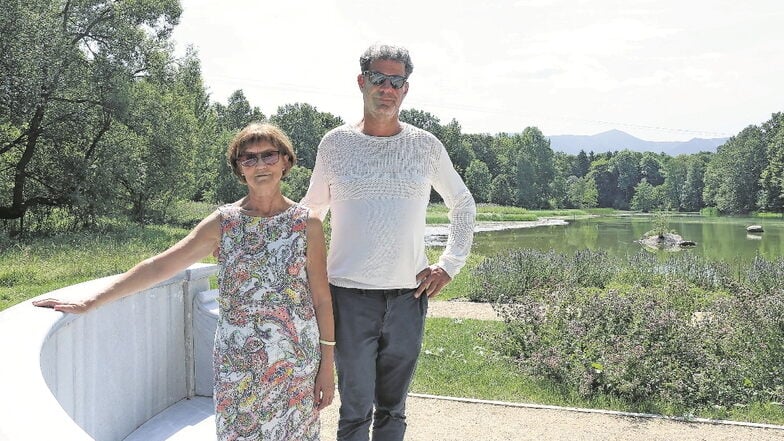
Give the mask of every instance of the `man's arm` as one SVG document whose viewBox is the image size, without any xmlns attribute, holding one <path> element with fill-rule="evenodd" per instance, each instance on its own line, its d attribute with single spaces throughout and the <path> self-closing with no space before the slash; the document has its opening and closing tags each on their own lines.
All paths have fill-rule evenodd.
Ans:
<svg viewBox="0 0 784 441">
<path fill-rule="evenodd" d="M 456 171 L 444 147 L 442 145 L 436 173 L 433 182 L 433 187 L 442 197 L 449 210 L 448 215 L 450 222 L 447 244 L 437 263 L 423 270 L 418 274 L 417 279 L 422 281 L 416 293 L 417 298 L 424 290 L 431 297 L 437 295 L 440 290 L 454 278 L 465 264 L 472 245 L 476 210 L 475 202 L 470 192 Z"/>
</svg>

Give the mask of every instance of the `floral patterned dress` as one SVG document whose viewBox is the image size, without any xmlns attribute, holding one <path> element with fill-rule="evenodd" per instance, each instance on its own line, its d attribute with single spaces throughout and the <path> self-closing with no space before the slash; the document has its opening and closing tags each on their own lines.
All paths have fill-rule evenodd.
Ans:
<svg viewBox="0 0 784 441">
<path fill-rule="evenodd" d="M 319 421 L 313 394 L 320 358 L 319 334 L 305 268 L 307 207 L 296 204 L 279 214 L 268 218 L 247 216 L 238 206 L 226 205 L 219 207 L 221 218 L 220 271 L 218 277 L 220 311 L 215 339 L 214 362 L 215 381 L 214 392 L 216 426 L 219 440 L 319 440 Z"/>
</svg>

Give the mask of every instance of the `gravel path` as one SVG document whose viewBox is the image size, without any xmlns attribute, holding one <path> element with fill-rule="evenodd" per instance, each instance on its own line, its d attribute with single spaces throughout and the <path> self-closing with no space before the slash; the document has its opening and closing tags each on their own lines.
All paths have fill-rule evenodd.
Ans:
<svg viewBox="0 0 784 441">
<path fill-rule="evenodd" d="M 641 440 L 650 441 L 784 441 L 784 428 L 759 428 L 736 425 L 695 422 L 683 422 L 658 418 L 620 416 L 604 412 L 547 407 L 543 408 L 524 404 L 506 403 L 469 402 L 411 394 L 407 402 L 408 427 L 406 439 L 412 441 L 519 441 L 527 440 L 546 441 L 552 440 L 609 441 Z M 490 320 L 498 318 L 489 305 L 452 301 L 432 301 L 429 306 L 428 316 L 437 317 L 472 318 Z M 339 399 L 322 413 L 322 441 L 334 441 L 335 437 Z"/>
</svg>

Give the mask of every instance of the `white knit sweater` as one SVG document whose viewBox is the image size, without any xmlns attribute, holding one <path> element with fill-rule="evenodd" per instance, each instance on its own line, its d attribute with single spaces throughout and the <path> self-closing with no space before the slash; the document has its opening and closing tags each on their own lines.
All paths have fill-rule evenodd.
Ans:
<svg viewBox="0 0 784 441">
<path fill-rule="evenodd" d="M 322 218 L 331 210 L 331 239 L 328 260 L 328 276 L 331 284 L 343 287 L 373 289 L 412 288 L 417 286 L 416 274 L 429 265 L 425 254 L 424 235 L 426 211 L 432 186 L 441 196 L 449 210 L 450 228 L 446 247 L 437 264 L 453 278 L 464 265 L 472 244 L 475 213 L 475 203 L 469 191 L 455 170 L 442 143 L 430 133 L 405 123 L 401 132 L 389 137 L 366 136 L 353 125 L 343 125 L 326 134 L 319 145 L 315 164 L 308 191 L 302 202 Z"/>
</svg>

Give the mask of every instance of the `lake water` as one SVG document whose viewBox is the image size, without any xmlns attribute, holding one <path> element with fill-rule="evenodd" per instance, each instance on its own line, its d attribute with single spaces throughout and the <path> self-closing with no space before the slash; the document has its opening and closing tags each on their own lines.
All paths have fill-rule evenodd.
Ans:
<svg viewBox="0 0 784 441">
<path fill-rule="evenodd" d="M 476 232 L 472 252 L 484 255 L 490 255 L 500 251 L 523 248 L 529 248 L 570 253 L 582 249 L 604 250 L 613 255 L 636 254 L 643 247 L 635 242 L 653 228 L 653 216 L 629 216 L 605 217 L 586 219 L 568 220 L 568 225 L 543 226 L 492 231 Z M 710 217 L 675 215 L 669 218 L 669 229 L 674 231 L 684 239 L 696 242 L 697 246 L 680 252 L 696 253 L 711 258 L 730 262 L 751 259 L 758 253 L 770 260 L 784 255 L 784 220 L 777 219 Z M 762 225 L 765 232 L 752 234 L 746 232 L 747 225 Z"/>
</svg>

